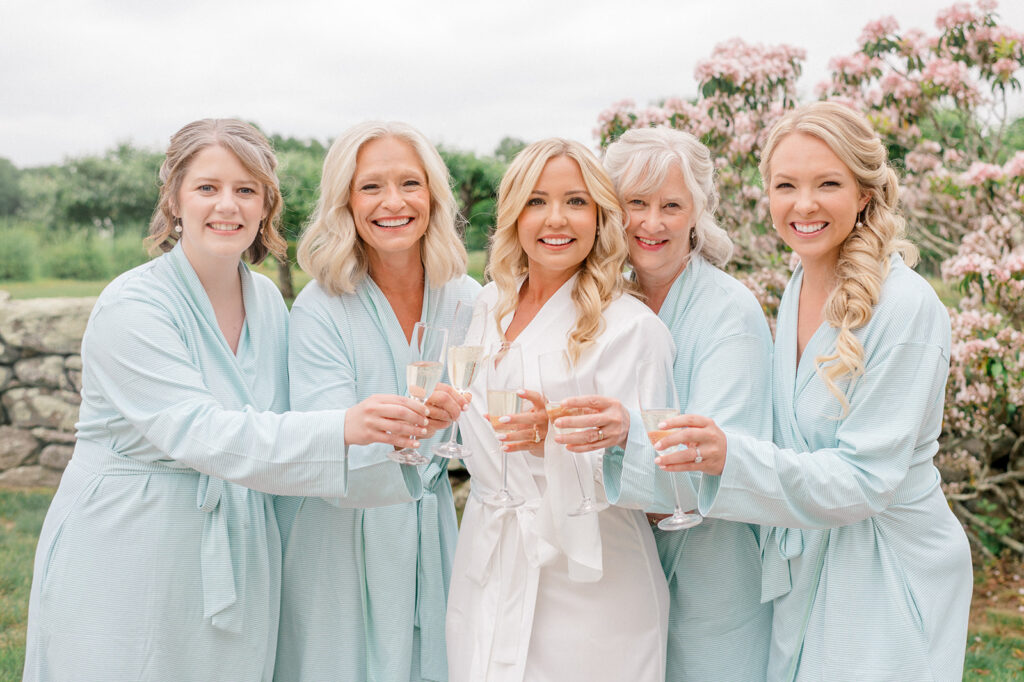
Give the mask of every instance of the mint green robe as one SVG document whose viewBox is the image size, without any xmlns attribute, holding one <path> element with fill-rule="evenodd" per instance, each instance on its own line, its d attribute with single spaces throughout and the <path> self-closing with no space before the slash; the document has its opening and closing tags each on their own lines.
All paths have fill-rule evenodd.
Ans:
<svg viewBox="0 0 1024 682">
<path fill-rule="evenodd" d="M 833 352 L 838 331 L 824 322 L 813 335 L 796 363 L 798 303 L 803 271 L 797 268 L 780 304 L 773 370 L 775 444 L 727 430 L 728 454 L 721 477 L 703 476 L 699 493 L 700 512 L 718 518 L 775 524 L 762 530 L 763 598 L 775 600 L 769 680 L 950 681 L 962 679 L 969 607 L 973 588 L 971 558 L 967 538 L 941 491 L 939 473 L 932 461 L 938 450 L 951 340 L 949 316 L 929 284 L 895 256 L 870 322 L 854 332 L 864 346 L 864 376 L 839 384 L 851 406 L 846 416 L 815 370 L 813 358 Z"/>
<path fill-rule="evenodd" d="M 281 621 L 276 679 L 281 682 L 304 680 L 398 682 L 447 680 L 444 632 L 446 602 L 457 533 L 455 510 L 445 460 L 437 458 L 418 468 L 423 480 L 423 500 L 376 509 L 342 509 L 319 497 L 281 498 L 276 503 L 285 541 Z M 310 410 L 351 406 L 374 394 L 404 394 L 408 343 L 389 302 L 368 276 L 351 295 L 331 296 L 314 281 L 302 290 L 292 309 L 289 365 L 293 408 Z M 481 286 L 466 276 L 437 287 L 425 287 L 421 321 L 450 328 L 457 301 L 473 301 Z M 349 446 L 351 471 L 379 467 L 391 445 Z M 447 434 L 446 430 L 421 443 L 423 453 Z"/>
<path fill-rule="evenodd" d="M 757 526 L 709 518 L 692 529 L 677 531 L 653 530 L 669 587 L 670 603 L 666 680 L 704 680 L 748 682 L 765 679 L 771 627 L 771 604 L 761 604 L 761 570 Z M 748 288 L 696 254 L 674 282 L 658 314 L 668 327 L 676 344 L 673 372 L 681 412 L 709 416 L 724 428 L 765 440 L 771 435 L 771 336 L 762 310 Z M 689 484 L 700 477 L 665 473 L 652 464 L 655 456 L 637 413 L 633 412 L 628 447 L 606 453 L 604 475 L 610 501 L 666 514 L 675 506 L 671 486 L 679 484 L 685 509 L 696 508 L 696 490 Z"/>
<path fill-rule="evenodd" d="M 340 408 L 311 413 L 288 413 L 286 356 L 287 310 L 274 284 L 240 265 L 246 320 L 234 354 L 221 333 L 205 290 L 180 247 L 115 279 L 99 297 L 82 340 L 83 388 L 76 448 L 45 519 L 37 550 L 29 610 L 25 677 L 30 682 L 56 681 L 169 680 L 180 682 L 271 679 L 277 638 L 281 545 L 270 493 L 346 496 L 345 504 L 386 504 L 419 496 L 419 477 L 403 479 L 402 468 L 391 463 L 347 477 L 343 454 L 344 413 Z"/>
</svg>

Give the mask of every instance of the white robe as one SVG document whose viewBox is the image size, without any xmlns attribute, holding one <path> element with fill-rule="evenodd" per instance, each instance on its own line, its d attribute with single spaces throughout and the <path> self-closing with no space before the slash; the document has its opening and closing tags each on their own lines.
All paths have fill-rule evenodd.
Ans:
<svg viewBox="0 0 1024 682">
<path fill-rule="evenodd" d="M 543 459 L 521 452 L 509 455 L 509 489 L 527 500 L 518 508 L 504 509 L 485 502 L 501 486 L 499 444 L 483 415 L 486 410 L 486 379 L 482 372 L 473 382 L 469 415 L 463 421 L 463 437 L 475 454 L 465 462 L 472 477 L 472 493 L 465 508 L 455 560 L 447 616 L 448 656 L 451 682 L 536 682 L 566 680 L 656 682 L 664 681 L 668 607 L 667 586 L 649 525 L 640 511 L 611 507 L 598 514 L 570 517 L 565 514 L 581 501 L 572 462 L 549 433 Z M 674 349 L 668 330 L 648 308 L 632 297 L 624 296 L 611 303 L 604 312 L 604 329 L 593 345 L 585 350 L 576 366 L 582 392 L 613 396 L 629 407 L 636 407 L 635 367 L 644 358 L 662 359 L 669 365 Z M 570 295 L 575 277 L 558 290 L 514 341 L 523 349 L 525 388 L 540 391 L 538 354 L 563 348 L 577 315 Z M 585 472 L 585 483 L 597 499 L 606 499 L 600 483 L 602 450 L 577 456 Z M 498 292 L 492 283 L 480 295 L 493 309 Z M 494 321 L 488 320 L 486 343 L 489 347 L 499 341 Z M 500 322 L 505 329 L 511 314 Z"/>
</svg>

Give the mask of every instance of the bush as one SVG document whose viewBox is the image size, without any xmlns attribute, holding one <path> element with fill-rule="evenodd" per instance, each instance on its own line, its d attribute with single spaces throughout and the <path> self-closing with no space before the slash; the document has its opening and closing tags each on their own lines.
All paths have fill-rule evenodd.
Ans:
<svg viewBox="0 0 1024 682">
<path fill-rule="evenodd" d="M 33 279 L 35 275 L 35 259 L 38 247 L 38 239 L 35 233 L 26 228 L 17 227 L 0 229 L 0 281 L 25 281 Z"/>
<path fill-rule="evenodd" d="M 143 242 L 143 238 L 136 233 L 119 235 L 111 240 L 109 246 L 110 260 L 110 276 L 116 276 L 149 260 L 149 255 Z"/>
<path fill-rule="evenodd" d="M 44 258 L 45 271 L 48 276 L 59 279 L 98 280 L 107 278 L 111 268 L 109 256 L 101 241 L 88 232 L 77 232 L 60 241 L 52 244 L 46 250 Z"/>
</svg>

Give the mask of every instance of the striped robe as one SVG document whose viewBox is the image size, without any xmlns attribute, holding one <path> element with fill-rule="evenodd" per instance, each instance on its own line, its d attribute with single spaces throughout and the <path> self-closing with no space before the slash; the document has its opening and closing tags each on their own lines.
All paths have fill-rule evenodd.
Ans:
<svg viewBox="0 0 1024 682">
<path fill-rule="evenodd" d="M 457 532 L 456 514 L 447 475 L 447 460 L 436 458 L 418 468 L 424 484 L 421 501 L 375 509 L 344 509 L 320 498 L 279 498 L 276 503 L 285 546 L 279 646 L 276 678 L 279 682 L 314 681 L 376 682 L 447 681 L 444 632 L 446 601 Z M 314 281 L 302 290 L 292 309 L 289 361 L 292 407 L 306 410 L 351 406 L 374 394 L 404 394 L 408 343 L 388 300 L 370 277 L 365 277 L 354 293 L 332 297 Z M 450 328 L 457 301 L 472 302 L 481 286 L 465 275 L 438 287 L 425 286 L 421 322 Z M 349 446 L 352 472 L 379 467 L 391 445 Z M 421 442 L 424 454 L 447 434 L 447 430 Z"/>
<path fill-rule="evenodd" d="M 27 681 L 174 680 L 178 682 L 221 680 L 271 680 L 277 636 L 280 571 L 280 537 L 269 493 L 344 496 L 347 481 L 343 454 L 344 412 L 288 413 L 286 354 L 287 310 L 274 284 L 240 265 L 246 319 L 235 354 L 220 332 L 209 298 L 180 247 L 115 279 L 101 294 L 89 320 L 82 345 L 83 389 L 75 452 L 47 514 L 38 545 L 30 600 L 25 675 Z M 392 464 L 352 476 L 349 504 L 385 504 L 419 495 L 419 477 L 403 479 L 402 468 Z"/>
<path fill-rule="evenodd" d="M 839 384 L 852 406 L 846 416 L 815 370 L 814 358 L 834 351 L 838 331 L 823 322 L 796 363 L 797 318 L 802 269 L 795 271 L 780 306 L 774 362 L 775 444 L 728 432 L 728 455 L 722 476 L 703 476 L 699 493 L 699 510 L 713 517 L 775 524 L 762 530 L 763 598 L 775 599 L 769 680 L 885 680 L 946 681 L 961 680 L 972 586 L 972 564 L 966 535 L 948 507 L 932 460 L 937 451 L 950 356 L 949 316 L 929 284 L 895 256 L 870 322 L 854 333 L 864 346 L 865 375 Z"/>
<path fill-rule="evenodd" d="M 765 679 L 771 627 L 771 604 L 761 604 L 761 569 L 756 526 L 709 518 L 690 530 L 653 531 L 669 586 L 670 606 L 666 680 L 679 681 L 753 682 Z M 677 343 L 673 371 L 681 412 L 713 417 L 721 428 L 766 440 L 771 435 L 771 337 L 763 312 L 749 289 L 696 254 L 673 284 L 658 314 Z M 685 510 L 696 507 L 693 476 L 665 473 L 652 464 L 655 454 L 642 427 L 639 412 L 632 412 L 628 448 L 611 450 L 605 457 L 605 486 L 613 502 L 659 512 L 671 511 L 675 503 L 671 485 L 679 484 Z"/>
</svg>

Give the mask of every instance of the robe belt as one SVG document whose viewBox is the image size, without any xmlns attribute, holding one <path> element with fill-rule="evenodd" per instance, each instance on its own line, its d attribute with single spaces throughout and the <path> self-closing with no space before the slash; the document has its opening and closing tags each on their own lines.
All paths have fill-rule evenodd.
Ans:
<svg viewBox="0 0 1024 682">
<path fill-rule="evenodd" d="M 203 596 L 203 618 L 210 618 L 214 627 L 234 633 L 242 632 L 242 611 L 237 589 L 244 590 L 244 575 L 236 582 L 229 529 L 231 522 L 221 500 L 226 489 L 247 493 L 246 489 L 236 486 L 225 487 L 223 480 L 203 474 L 173 462 L 146 462 L 121 455 L 98 443 L 81 439 L 76 442 L 72 462 L 99 475 L 109 476 L 128 475 L 192 475 L 198 477 L 197 496 L 197 508 L 205 513 L 200 542 L 200 554 Z M 244 509 L 244 501 L 240 501 L 233 509 Z"/>
<path fill-rule="evenodd" d="M 442 476 L 447 474 L 447 460 L 434 457 L 422 471 L 423 494 L 418 506 L 419 518 L 419 557 L 416 582 L 415 624 L 420 630 L 420 668 L 422 679 L 435 680 L 447 680 L 448 669 L 445 634 L 445 618 L 447 598 L 441 543 L 441 529 L 439 521 L 439 503 L 436 491 L 439 483 L 443 485 Z"/>
<path fill-rule="evenodd" d="M 790 561 L 802 555 L 806 547 L 804 531 L 798 528 L 789 528 L 762 526 L 759 540 L 762 564 L 762 604 L 789 593 L 792 589 L 792 579 Z M 928 493 L 939 485 L 939 473 L 932 463 L 928 461 L 910 468 L 907 474 L 894 493 L 891 505 L 904 504 L 917 499 Z"/>
<path fill-rule="evenodd" d="M 493 620 L 484 623 L 475 636 L 483 639 L 483 659 L 512 665 L 525 657 L 530 637 L 540 567 L 553 559 L 555 550 L 534 531 L 534 523 L 541 499 L 528 499 L 519 507 L 502 507 L 491 504 L 487 498 L 494 494 L 478 485 L 471 490 L 472 498 L 483 506 L 483 511 L 478 521 L 480 525 L 471 550 L 466 576 L 484 589 L 480 607 Z M 520 553 L 526 556 L 526 564 L 519 560 Z"/>
</svg>

